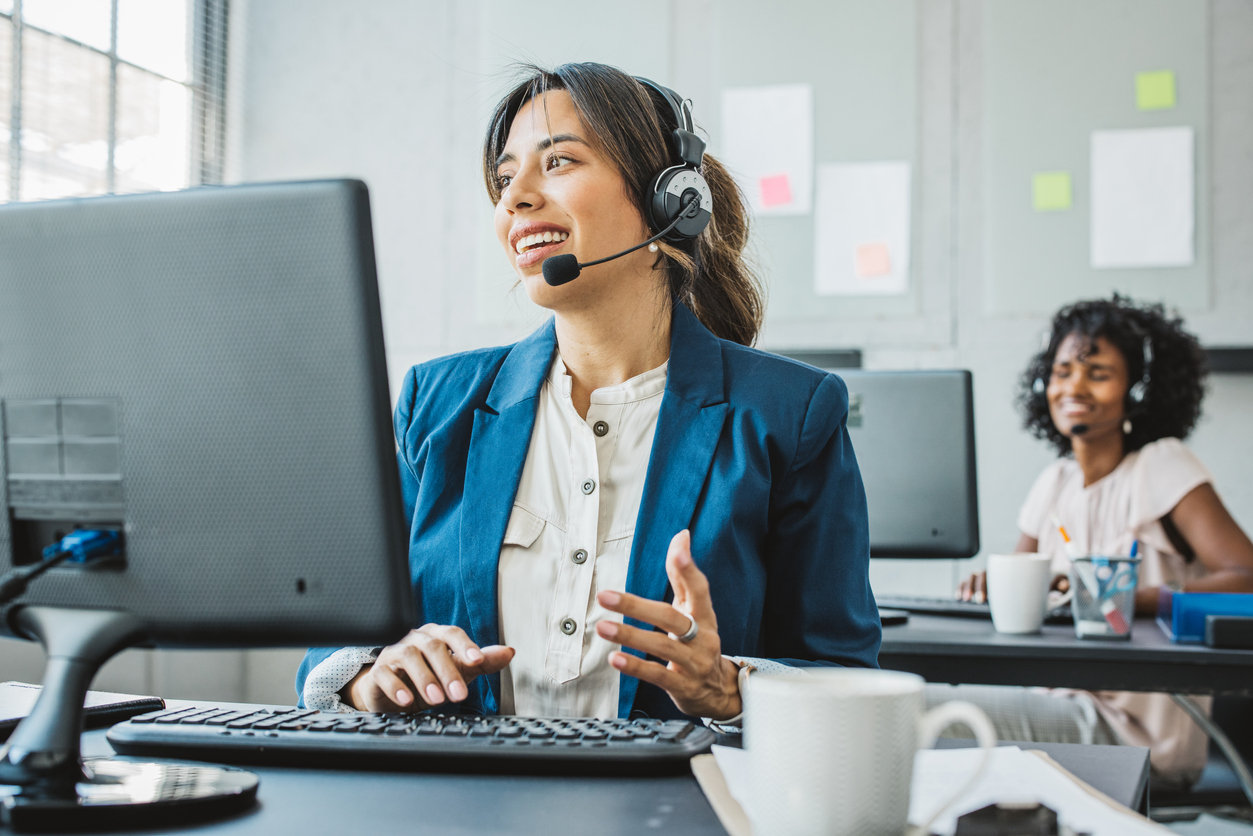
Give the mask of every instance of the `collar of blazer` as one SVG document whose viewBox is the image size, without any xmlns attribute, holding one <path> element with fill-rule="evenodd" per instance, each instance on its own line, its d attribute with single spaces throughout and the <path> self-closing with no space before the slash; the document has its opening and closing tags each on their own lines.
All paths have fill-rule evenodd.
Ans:
<svg viewBox="0 0 1253 836">
<path fill-rule="evenodd" d="M 670 362 L 667 372 L 666 391 L 700 408 L 724 401 L 723 366 L 720 342 L 684 304 L 676 302 L 673 309 Z M 525 339 L 513 346 L 504 359 L 486 399 L 486 407 L 497 413 L 537 396 L 550 368 L 556 346 L 555 323 L 551 317 L 543 326 Z"/>
<path fill-rule="evenodd" d="M 670 539 L 683 528 L 693 528 L 696 504 L 710 468 L 726 416 L 721 342 L 683 305 L 676 303 L 672 321 L 670 362 L 628 568 L 627 591 L 656 601 L 672 598 L 664 563 Z M 484 408 L 476 409 L 466 468 L 461 528 L 460 569 L 473 638 L 482 645 L 499 644 L 497 570 L 499 552 L 534 426 L 537 395 L 551 365 L 556 338 L 553 320 L 511 349 L 499 369 Z M 628 717 L 638 688 L 638 680 L 623 675 L 620 683 L 619 716 Z M 488 677 L 489 695 L 484 708 L 491 713 L 499 710 L 499 674 Z M 699 565 L 708 570 L 698 531 L 693 531 L 693 555 Z M 646 624 L 628 618 L 627 623 L 647 628 Z"/>
</svg>

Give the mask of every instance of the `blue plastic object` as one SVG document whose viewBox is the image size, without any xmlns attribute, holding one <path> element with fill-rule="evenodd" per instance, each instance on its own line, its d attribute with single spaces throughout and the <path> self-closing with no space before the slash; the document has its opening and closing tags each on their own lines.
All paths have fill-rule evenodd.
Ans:
<svg viewBox="0 0 1253 836">
<path fill-rule="evenodd" d="M 85 562 L 93 558 L 116 554 L 120 547 L 121 537 L 120 532 L 108 530 L 79 530 L 70 533 L 56 543 L 43 549 L 43 560 L 50 560 L 64 554 L 69 553 L 66 562 Z"/>
<path fill-rule="evenodd" d="M 1163 587 L 1159 596 L 1157 622 L 1167 637 L 1176 642 L 1191 643 L 1202 643 L 1205 638 L 1206 615 L 1239 616 L 1253 616 L 1253 594 L 1243 593 L 1218 593 L 1182 592 Z"/>
</svg>

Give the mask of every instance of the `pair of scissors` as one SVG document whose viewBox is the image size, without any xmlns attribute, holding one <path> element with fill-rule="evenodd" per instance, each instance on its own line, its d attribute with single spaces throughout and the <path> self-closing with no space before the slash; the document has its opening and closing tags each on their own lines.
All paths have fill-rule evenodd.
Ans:
<svg viewBox="0 0 1253 836">
<path fill-rule="evenodd" d="M 1109 567 L 1109 562 L 1105 560 L 1098 564 L 1097 575 L 1100 591 L 1098 598 L 1098 603 L 1102 603 L 1125 591 L 1134 590 L 1137 582 L 1136 573 L 1134 565 L 1127 565 L 1123 567 L 1114 565 L 1112 576 L 1107 580 L 1102 580 L 1100 569 Z"/>
</svg>

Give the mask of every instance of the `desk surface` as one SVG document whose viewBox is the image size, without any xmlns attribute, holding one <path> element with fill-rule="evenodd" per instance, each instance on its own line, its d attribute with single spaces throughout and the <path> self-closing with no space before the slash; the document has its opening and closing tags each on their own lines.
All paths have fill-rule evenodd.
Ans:
<svg viewBox="0 0 1253 836">
<path fill-rule="evenodd" d="M 653 833 L 681 836 L 725 836 L 725 832 L 694 778 L 689 775 L 653 778 L 566 777 L 431 774 L 266 767 L 248 767 L 260 776 L 259 805 L 250 812 L 205 827 L 144 831 L 151 836 L 166 833 L 258 834 L 368 834 L 410 832 L 549 834 L 558 833 L 630 834 Z M 1143 809 L 1148 771 L 1148 750 L 1134 747 L 1022 744 L 1045 751 L 1069 771 L 1111 797 L 1135 809 Z M 113 754 L 102 731 L 90 731 L 83 735 L 83 753 L 88 756 Z M 967 741 L 941 741 L 942 746 L 972 745 Z"/>
<path fill-rule="evenodd" d="M 879 659 L 882 668 L 914 672 L 933 682 L 1063 687 L 1091 690 L 1114 690 L 1253 695 L 1253 651 L 1216 649 L 1200 645 L 1171 643 L 1152 619 L 1136 619 L 1130 641 L 1079 640 L 1070 626 L 1045 626 L 1041 634 L 1021 636 L 997 634 L 990 620 L 911 614 L 907 624 L 885 627 Z"/>
</svg>

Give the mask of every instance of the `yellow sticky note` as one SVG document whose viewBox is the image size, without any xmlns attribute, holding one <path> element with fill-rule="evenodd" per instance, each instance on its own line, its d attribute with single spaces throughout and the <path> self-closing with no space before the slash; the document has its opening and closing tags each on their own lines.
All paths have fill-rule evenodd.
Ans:
<svg viewBox="0 0 1253 836">
<path fill-rule="evenodd" d="M 1072 200 L 1071 179 L 1068 171 L 1035 173 L 1033 180 L 1033 197 L 1035 211 L 1054 211 L 1070 209 Z"/>
<path fill-rule="evenodd" d="M 1164 70 L 1160 71 L 1137 73 L 1136 78 L 1136 97 L 1138 110 L 1156 110 L 1173 108 L 1176 104 L 1175 79 L 1173 71 Z"/>
</svg>

